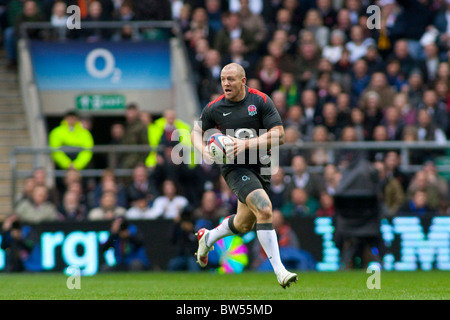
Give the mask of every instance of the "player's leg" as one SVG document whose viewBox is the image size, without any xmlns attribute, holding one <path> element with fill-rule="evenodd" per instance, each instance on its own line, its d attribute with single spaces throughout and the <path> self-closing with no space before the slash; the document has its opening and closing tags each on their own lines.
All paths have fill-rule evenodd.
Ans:
<svg viewBox="0 0 450 320">
<path fill-rule="evenodd" d="M 199 240 L 199 246 L 196 254 L 197 256 L 197 262 L 203 267 L 207 265 L 209 251 L 212 250 L 214 243 L 227 236 L 248 232 L 253 229 L 256 219 L 256 218 L 250 209 L 240 201 L 238 201 L 237 213 L 227 217 L 215 228 L 211 230 L 208 230 L 204 228 L 200 229 L 196 234 Z"/>
<path fill-rule="evenodd" d="M 241 233 L 245 233 L 253 229 L 254 225 L 256 221 L 256 218 L 250 209 L 246 205 L 239 201 L 238 202 L 237 213 L 229 216 L 224 219 L 217 227 L 209 231 L 208 235 L 206 239 L 206 245 L 210 247 L 218 240 L 231 235 Z"/>
<path fill-rule="evenodd" d="M 262 189 L 256 189 L 247 196 L 246 201 L 248 208 L 252 211 L 256 218 L 256 229 L 257 237 L 271 264 L 281 286 L 284 288 L 288 287 L 293 282 L 297 282 L 297 275 L 286 270 L 281 260 L 278 243 L 277 235 L 272 224 L 272 206 L 268 194 Z"/>
</svg>

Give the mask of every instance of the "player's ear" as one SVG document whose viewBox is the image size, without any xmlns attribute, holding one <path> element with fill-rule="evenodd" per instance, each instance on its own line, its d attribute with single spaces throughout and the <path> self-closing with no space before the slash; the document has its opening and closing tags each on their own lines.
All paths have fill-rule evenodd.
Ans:
<svg viewBox="0 0 450 320">
<path fill-rule="evenodd" d="M 247 78 L 246 77 L 242 77 L 242 81 L 241 79 L 243 85 L 247 84 L 246 83 Z"/>
</svg>

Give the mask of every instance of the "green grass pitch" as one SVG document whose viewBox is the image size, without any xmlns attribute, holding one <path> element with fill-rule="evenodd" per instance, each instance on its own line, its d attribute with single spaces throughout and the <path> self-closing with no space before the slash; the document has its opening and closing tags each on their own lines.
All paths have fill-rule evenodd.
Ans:
<svg viewBox="0 0 450 320">
<path fill-rule="evenodd" d="M 208 272 L 192 273 L 147 272 L 139 273 L 104 273 L 80 278 L 80 289 L 68 289 L 67 284 L 68 276 L 55 273 L 16 274 L 0 274 L 0 300 L 142 300 L 298 300 L 323 300 L 327 299 L 340 300 L 423 300 L 450 299 L 450 273 L 442 271 L 427 271 L 405 272 L 381 271 L 380 278 L 381 289 L 368 289 L 366 283 L 370 275 L 363 270 L 357 271 L 325 272 L 299 272 L 299 281 L 285 291 L 279 286 L 273 273 L 246 272 L 239 274 L 228 274 L 222 275 Z"/>
</svg>

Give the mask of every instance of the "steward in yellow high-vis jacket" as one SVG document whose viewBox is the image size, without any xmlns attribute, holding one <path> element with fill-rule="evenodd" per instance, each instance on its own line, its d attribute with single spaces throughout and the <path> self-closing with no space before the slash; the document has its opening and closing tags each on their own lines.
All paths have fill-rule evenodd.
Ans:
<svg viewBox="0 0 450 320">
<path fill-rule="evenodd" d="M 191 128 L 188 124 L 181 120 L 176 118 L 176 114 L 174 110 L 166 110 L 163 117 L 159 118 L 149 125 L 148 132 L 148 138 L 150 147 L 157 148 L 160 144 L 171 145 L 175 142 L 181 143 L 187 150 L 191 150 L 190 162 L 188 165 L 189 169 L 195 167 L 194 158 L 194 151 L 192 147 L 192 143 L 190 137 Z M 147 167 L 155 167 L 157 164 L 157 155 L 158 151 L 152 150 L 147 158 L 145 163 Z M 175 129 L 178 132 L 176 133 L 177 141 L 170 141 L 167 135 L 171 135 Z"/>
<path fill-rule="evenodd" d="M 59 126 L 52 129 L 49 135 L 49 146 L 53 148 L 68 147 L 92 148 L 94 145 L 94 141 L 90 132 L 82 126 L 78 116 L 75 112 L 67 112 L 65 115 Z M 93 154 L 91 150 L 74 150 L 74 152 L 54 151 L 51 155 L 56 165 L 61 169 L 67 169 L 71 167 L 75 168 L 77 170 L 82 170 L 88 165 L 92 158 Z"/>
</svg>

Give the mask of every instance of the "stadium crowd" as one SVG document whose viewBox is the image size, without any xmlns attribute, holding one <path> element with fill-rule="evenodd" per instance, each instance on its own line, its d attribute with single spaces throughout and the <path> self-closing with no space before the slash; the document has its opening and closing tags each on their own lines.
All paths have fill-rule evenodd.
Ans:
<svg viewBox="0 0 450 320">
<path fill-rule="evenodd" d="M 220 71 L 226 63 L 237 62 L 245 68 L 248 86 L 261 90 L 270 96 L 283 119 L 287 143 L 349 141 L 428 141 L 445 142 L 450 136 L 450 63 L 450 0 L 228 0 L 186 0 L 158 1 L 154 0 L 32 1 L 3 1 L 2 27 L 11 65 L 15 65 L 14 48 L 17 26 L 24 21 L 50 21 L 56 25 L 64 20 L 66 5 L 84 3 L 83 12 L 85 21 L 130 20 L 177 20 L 187 47 L 201 108 L 221 94 Z M 176 128 L 190 128 L 171 111 L 155 120 L 136 106 L 128 106 L 127 111 L 136 112 L 111 128 L 111 144 L 148 144 L 162 148 L 161 152 L 140 156 L 127 154 L 117 164 L 117 168 L 133 168 L 133 175 L 125 179 L 116 177 L 114 168 L 106 168 L 100 180 L 84 179 L 79 172 L 84 168 L 69 164 L 64 168 L 67 175 L 52 188 L 46 186 L 46 171 L 38 167 L 25 183 L 14 210 L 22 222 L 110 220 L 120 216 L 129 219 L 173 219 L 176 224 L 184 221 L 183 208 L 191 207 L 189 218 L 198 221 L 215 221 L 236 211 L 237 199 L 221 178 L 218 165 L 174 165 L 169 157 L 174 145 L 170 138 Z M 321 149 L 284 148 L 280 152 L 280 170 L 273 176 L 270 194 L 274 210 L 284 217 L 333 217 L 335 213 L 333 196 L 346 162 L 339 153 Z M 437 173 L 436 159 L 447 155 L 447 151 L 413 150 L 409 155 L 409 163 L 422 166 L 415 174 L 401 171 L 399 150 L 379 150 L 367 152 L 367 159 L 378 169 L 381 212 L 382 217 L 407 216 L 429 217 L 450 214 L 448 181 Z M 125 27 L 117 34 L 76 35 L 94 41 L 94 37 L 122 40 L 130 39 L 131 31 Z M 380 28 L 369 28 L 367 8 L 371 3 L 380 7 Z M 320 172 L 308 171 L 309 166 L 322 167 Z M 26 11 L 29 3 L 39 4 L 34 10 Z M 149 29 L 140 35 L 150 40 Z"/>
</svg>

